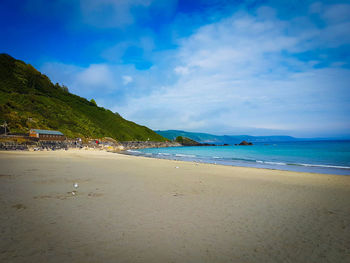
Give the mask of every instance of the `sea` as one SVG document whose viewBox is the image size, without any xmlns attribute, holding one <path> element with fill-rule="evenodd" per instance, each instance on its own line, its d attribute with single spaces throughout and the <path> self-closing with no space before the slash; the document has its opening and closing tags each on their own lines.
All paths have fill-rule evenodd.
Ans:
<svg viewBox="0 0 350 263">
<path fill-rule="evenodd" d="M 155 158 L 167 159 L 224 165 L 250 167 L 283 170 L 305 172 L 345 175 L 350 175 L 350 140 L 344 141 L 299 141 L 287 142 L 265 143 L 256 143 L 251 146 L 191 146 L 158 148 L 152 148 L 133 150 L 127 150 L 128 154 L 150 157 Z"/>
</svg>

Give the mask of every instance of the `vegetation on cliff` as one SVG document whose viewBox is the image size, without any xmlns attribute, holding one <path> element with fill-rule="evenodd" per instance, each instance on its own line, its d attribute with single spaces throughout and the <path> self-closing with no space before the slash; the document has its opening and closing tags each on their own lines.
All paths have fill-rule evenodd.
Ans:
<svg viewBox="0 0 350 263">
<path fill-rule="evenodd" d="M 67 87 L 52 83 L 49 78 L 38 71 L 32 66 L 21 61 L 17 60 L 6 54 L 0 54 L 0 121 L 6 121 L 11 132 L 23 133 L 27 133 L 29 129 L 34 128 L 58 130 L 62 132 L 68 137 L 85 137 L 94 138 L 109 137 L 121 141 L 165 141 L 165 138 L 146 127 L 124 119 L 118 113 L 114 113 L 109 110 L 97 106 L 94 100 L 89 101 L 84 98 L 80 97 L 69 92 Z"/>
</svg>

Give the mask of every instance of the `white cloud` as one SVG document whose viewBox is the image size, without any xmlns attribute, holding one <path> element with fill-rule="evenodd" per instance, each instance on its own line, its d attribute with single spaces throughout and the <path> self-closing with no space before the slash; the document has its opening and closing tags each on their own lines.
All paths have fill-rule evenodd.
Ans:
<svg viewBox="0 0 350 263">
<path fill-rule="evenodd" d="M 123 80 L 123 84 L 126 85 L 132 82 L 133 80 L 134 79 L 130 76 L 122 76 Z"/>
<path fill-rule="evenodd" d="M 102 57 L 109 61 L 112 61 L 120 63 L 122 62 L 122 59 L 121 59 L 128 47 L 132 46 L 133 44 L 132 42 L 126 41 L 122 41 L 124 42 L 119 42 L 119 43 L 103 51 L 101 55 Z"/>
<path fill-rule="evenodd" d="M 335 48 L 346 44 L 350 44 L 350 21 L 349 17 L 350 11 L 350 4 L 328 4 L 328 5 L 318 2 L 310 5 L 310 12 L 313 14 L 318 14 L 320 18 L 323 22 L 325 26 L 321 29 L 318 29 L 314 41 L 315 41 L 327 44 L 331 48 Z"/>
<path fill-rule="evenodd" d="M 337 68 L 314 69 L 319 61 L 304 62 L 290 55 L 298 51 L 306 51 L 316 47 L 332 47 L 329 41 L 314 41 L 315 33 L 309 35 L 297 29 L 292 35 L 293 23 L 277 20 L 271 10 L 262 10 L 263 16 L 256 17 L 240 13 L 216 23 L 204 26 L 191 36 L 179 42 L 180 46 L 176 54 L 169 57 L 169 71 L 177 76 L 176 81 L 153 91 L 149 95 L 136 98 L 130 98 L 126 107 L 114 107 L 126 117 L 155 129 L 178 129 L 233 133 L 237 129 L 253 127 L 284 131 L 293 135 L 293 131 L 302 130 L 322 135 L 322 131 L 329 131 L 329 127 L 335 127 L 350 123 L 344 112 L 350 112 L 349 97 L 350 70 Z M 325 34 L 326 29 L 316 36 Z M 344 31 L 338 34 L 344 36 Z"/>
<path fill-rule="evenodd" d="M 106 65 L 100 65 L 94 64 L 92 65 L 91 65 L 86 69 L 79 73 L 76 77 L 74 86 L 81 86 L 85 89 L 97 89 L 101 91 L 104 90 L 108 90 L 115 89 L 116 87 L 116 83 L 112 72 L 108 66 Z"/>
<path fill-rule="evenodd" d="M 54 62 L 50 63 L 46 63 L 39 69 L 45 74 L 49 76 L 53 82 L 58 82 L 67 86 L 68 86 L 70 92 L 84 97 L 99 96 L 101 97 L 119 91 L 122 85 L 121 77 L 119 74 L 123 73 L 120 68 L 104 64 L 92 64 L 87 67 L 77 67 L 72 65 Z"/>
<path fill-rule="evenodd" d="M 320 56 L 309 61 L 298 59 L 297 53 L 333 48 L 349 42 L 349 19 L 336 19 L 334 16 L 339 10 L 327 15 L 323 4 L 311 6 L 311 11 L 323 18 L 333 21 L 323 28 L 319 28 L 306 17 L 301 17 L 288 21 L 276 19 L 274 10 L 267 8 L 259 9 L 256 16 L 240 12 L 218 22 L 203 26 L 189 37 L 178 40 L 179 49 L 154 53 L 154 42 L 149 37 L 140 41 L 143 50 L 151 52 L 155 65 L 148 70 L 138 71 L 131 65 L 91 65 L 87 68 L 63 67 L 57 63 L 45 68 L 52 72 L 55 66 L 62 76 L 65 75 L 79 95 L 88 96 L 94 92 L 105 96 L 100 99 L 104 106 L 120 113 L 126 118 L 154 129 L 179 129 L 220 133 L 234 133 L 238 131 L 267 129 L 298 136 L 333 134 L 332 129 L 350 129 L 350 70 L 342 67 L 345 62 L 340 60 L 325 68 L 315 67 L 326 62 L 328 58 Z M 108 51 L 118 59 L 130 43 L 126 42 Z"/>
<path fill-rule="evenodd" d="M 174 70 L 177 74 L 182 75 L 187 75 L 189 73 L 189 69 L 186 67 L 177 66 Z"/>
<path fill-rule="evenodd" d="M 68 65 L 63 63 L 55 62 L 48 62 L 44 64 L 41 66 L 40 71 L 49 76 L 52 82 L 66 85 L 71 84 L 77 74 L 83 70 L 82 68 L 74 65 Z"/>
<path fill-rule="evenodd" d="M 40 69 L 43 73 L 49 76 L 54 83 L 57 82 L 68 86 L 70 92 L 86 98 L 90 98 L 93 97 L 102 106 L 106 108 L 110 108 L 116 104 L 122 105 L 127 102 L 128 97 L 135 98 L 146 96 L 151 92 L 150 87 L 155 86 L 155 83 L 159 83 L 157 74 L 150 73 L 149 71 L 142 71 L 136 70 L 134 66 L 130 65 L 92 64 L 87 67 L 79 67 L 62 63 L 53 62 L 49 63 L 45 63 Z"/>
<path fill-rule="evenodd" d="M 142 58 L 151 59 L 152 55 L 152 52 L 155 47 L 155 42 L 154 44 L 153 35 L 148 32 L 143 35 L 142 35 L 136 40 L 123 41 L 116 44 L 108 48 L 102 52 L 101 56 L 107 60 L 114 63 L 123 63 L 123 55 L 124 57 L 126 51 L 130 48 L 137 48 L 142 50 Z"/>
</svg>

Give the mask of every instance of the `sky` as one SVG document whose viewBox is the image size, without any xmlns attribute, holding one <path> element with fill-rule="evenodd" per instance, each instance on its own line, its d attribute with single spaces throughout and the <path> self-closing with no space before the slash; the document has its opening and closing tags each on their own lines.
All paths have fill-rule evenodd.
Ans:
<svg viewBox="0 0 350 263">
<path fill-rule="evenodd" d="M 31 64 L 52 80 L 68 87 L 70 92 L 89 99 L 94 99 L 98 105 L 118 113 L 127 119 L 155 130 L 175 129 L 216 134 L 285 135 L 300 137 L 350 137 L 350 1 L 240 0 L 83 0 L 1 0 L 0 5 L 0 53 L 5 53 Z"/>
</svg>

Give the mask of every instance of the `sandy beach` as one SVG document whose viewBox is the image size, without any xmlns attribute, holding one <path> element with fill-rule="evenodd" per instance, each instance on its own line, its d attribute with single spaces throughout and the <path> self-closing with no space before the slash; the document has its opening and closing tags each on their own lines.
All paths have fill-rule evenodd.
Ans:
<svg viewBox="0 0 350 263">
<path fill-rule="evenodd" d="M 96 151 L 72 151 L 38 152 L 0 152 L 0 230 L 0 262 L 350 262 L 350 176 L 303 173 L 261 169 L 233 167 L 168 160 L 161 160 Z M 75 181 L 79 186 L 73 196 Z"/>
</svg>

